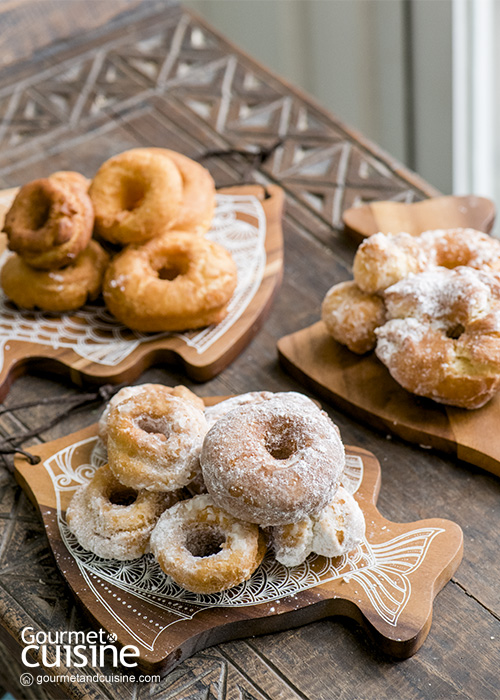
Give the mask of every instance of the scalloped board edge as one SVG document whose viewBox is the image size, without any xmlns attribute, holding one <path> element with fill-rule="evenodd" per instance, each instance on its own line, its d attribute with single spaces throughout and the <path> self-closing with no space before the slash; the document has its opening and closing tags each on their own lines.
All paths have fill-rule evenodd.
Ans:
<svg viewBox="0 0 500 700">
<path fill-rule="evenodd" d="M 424 641 L 430 629 L 433 600 L 457 569 L 462 557 L 463 538 L 461 528 L 453 522 L 439 518 L 403 524 L 393 523 L 383 518 L 376 508 L 381 476 L 380 464 L 373 454 L 360 448 L 346 447 L 347 454 L 362 461 L 362 474 L 356 496 L 365 514 L 367 534 L 362 555 L 331 560 L 316 557 L 310 567 L 322 571 L 335 565 L 336 575 L 321 581 L 319 585 L 261 603 L 235 607 L 196 607 L 186 602 L 175 610 L 165 608 L 120 587 L 115 577 L 103 578 L 76 560 L 63 541 L 57 515 L 58 509 L 63 516 L 71 495 L 67 482 L 56 496 L 53 473 L 64 463 L 63 454 L 74 466 L 89 465 L 91 446 L 95 443 L 96 425 L 33 449 L 43 459 L 39 465 L 31 466 L 23 456 L 15 457 L 16 478 L 39 511 L 58 567 L 79 602 L 97 626 L 117 635 L 117 645 L 136 644 L 140 650 L 139 665 L 144 670 L 166 673 L 195 652 L 224 641 L 288 629 L 330 616 L 339 615 L 353 618 L 365 628 L 380 650 L 394 658 L 406 658 L 414 654 Z M 394 609 L 390 609 L 395 598 L 399 599 Z"/>
</svg>

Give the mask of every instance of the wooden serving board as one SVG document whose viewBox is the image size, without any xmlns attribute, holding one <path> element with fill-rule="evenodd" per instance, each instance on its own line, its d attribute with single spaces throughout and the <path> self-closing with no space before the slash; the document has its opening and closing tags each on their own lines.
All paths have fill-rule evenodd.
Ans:
<svg viewBox="0 0 500 700">
<path fill-rule="evenodd" d="M 469 410 L 438 404 L 431 400 L 413 395 L 400 386 L 374 354 L 356 355 L 329 336 L 321 320 L 311 326 L 280 339 L 278 343 L 278 351 L 281 362 L 287 370 L 304 384 L 358 418 L 378 429 L 397 435 L 410 442 L 439 449 L 500 476 L 500 442 L 496 437 L 500 420 L 500 395 L 496 395 L 489 403 L 480 409 Z"/>
<path fill-rule="evenodd" d="M 207 381 L 224 369 L 243 349 L 257 333 L 263 323 L 282 278 L 283 262 L 283 240 L 281 223 L 284 195 L 282 189 L 272 184 L 265 189 L 260 184 L 228 188 L 218 191 L 218 203 L 215 220 L 218 226 L 206 235 L 228 245 L 238 265 L 239 281 L 227 318 L 220 325 L 187 333 L 142 334 L 129 331 L 113 319 L 103 306 L 90 305 L 73 314 L 46 314 L 21 311 L 0 295 L 0 401 L 4 398 L 13 380 L 33 368 L 68 374 L 77 385 L 86 382 L 95 384 L 131 382 L 152 364 L 181 363 L 189 376 L 198 381 Z M 4 216 L 17 190 L 0 191 L 0 222 Z"/>
<path fill-rule="evenodd" d="M 415 236 L 427 230 L 459 228 L 472 228 L 489 233 L 495 220 L 495 204 L 487 198 L 470 195 L 471 196 L 447 196 L 431 198 L 413 203 L 406 203 L 391 201 L 379 201 L 345 210 L 342 216 L 345 228 L 356 240 L 361 240 L 378 232 L 389 233 L 407 232 Z"/>
<path fill-rule="evenodd" d="M 305 624 L 330 615 L 341 615 L 355 619 L 367 629 L 380 649 L 394 657 L 405 658 L 417 652 L 429 632 L 434 598 L 455 572 L 462 557 L 462 531 L 456 523 L 437 518 L 402 524 L 387 521 L 375 508 L 381 479 L 380 463 L 371 452 L 355 447 L 347 447 L 347 466 L 343 485 L 355 495 L 366 517 L 367 537 L 350 555 L 334 559 L 312 556 L 301 566 L 288 568 L 278 564 L 270 552 L 249 581 L 223 593 L 203 596 L 190 593 L 177 586 L 161 571 L 150 554 L 128 563 L 100 559 L 80 547 L 65 525 L 65 512 L 75 489 L 91 477 L 93 470 L 105 462 L 105 455 L 97 447 L 96 425 L 32 450 L 43 460 L 33 467 L 21 455 L 15 459 L 16 478 L 40 512 L 58 567 L 78 600 L 97 626 L 115 636 L 119 645 L 134 644 L 139 650 L 139 665 L 143 670 L 165 673 L 196 651 L 228 640 L 273 632 Z M 216 403 L 219 399 L 209 399 L 206 403 Z"/>
</svg>

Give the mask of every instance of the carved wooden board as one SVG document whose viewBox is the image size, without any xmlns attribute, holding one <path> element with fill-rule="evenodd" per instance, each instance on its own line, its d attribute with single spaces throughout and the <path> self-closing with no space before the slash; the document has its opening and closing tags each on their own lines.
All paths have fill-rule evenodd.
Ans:
<svg viewBox="0 0 500 700">
<path fill-rule="evenodd" d="M 352 236 L 359 240 L 379 232 L 386 233 L 396 233 L 404 231 L 413 235 L 419 234 L 427 230 L 471 227 L 489 233 L 493 225 L 495 217 L 495 204 L 487 198 L 475 196 L 443 196 L 412 203 L 389 201 L 379 201 L 345 210 L 342 217 L 345 228 Z"/>
<path fill-rule="evenodd" d="M 373 353 L 357 355 L 335 341 L 326 332 L 324 325 L 321 321 L 309 327 L 280 339 L 278 345 L 280 360 L 287 370 L 305 384 L 356 417 L 379 429 L 399 436 L 408 441 L 442 450 L 500 476 L 500 442 L 496 437 L 500 420 L 500 396 L 496 395 L 487 405 L 479 409 L 469 410 L 438 404 L 431 400 L 416 396 L 403 389 L 390 375 L 386 368 Z"/>
<path fill-rule="evenodd" d="M 205 382 L 220 372 L 236 357 L 260 329 L 281 281 L 283 265 L 283 242 L 281 221 L 284 197 L 282 189 L 272 184 L 265 189 L 258 185 L 225 188 L 218 191 L 216 212 L 212 228 L 206 236 L 230 249 L 238 267 L 238 285 L 230 304 L 228 316 L 217 326 L 181 334 L 153 334 L 135 333 L 124 328 L 108 313 L 103 305 L 89 305 L 72 314 L 49 314 L 19 310 L 0 293 L 0 400 L 5 396 L 13 380 L 34 366 L 68 374 L 75 383 L 131 382 L 152 364 L 181 362 L 190 378 Z M 0 192 L 0 221 L 4 215 L 16 190 Z"/>
<path fill-rule="evenodd" d="M 359 621 L 369 632 L 380 649 L 395 657 L 405 658 L 415 653 L 426 638 L 431 624 L 433 599 L 458 568 L 462 555 L 462 531 L 454 522 L 437 518 L 402 524 L 389 522 L 375 509 L 381 480 L 380 466 L 374 454 L 359 448 L 349 446 L 344 486 L 355 495 L 365 515 L 367 531 L 365 540 L 349 555 L 335 559 L 312 556 L 301 566 L 288 568 L 277 563 L 270 552 L 249 581 L 223 593 L 203 596 L 190 593 L 174 584 L 159 568 L 150 554 L 132 562 L 104 560 L 82 549 L 68 530 L 65 521 L 65 512 L 76 487 L 90 478 L 94 470 L 106 460 L 97 438 L 95 425 L 76 433 L 33 449 L 43 460 L 33 467 L 21 456 L 15 460 L 16 478 L 39 510 L 59 569 L 77 598 L 99 627 L 116 636 L 118 645 L 133 644 L 140 650 L 140 665 L 144 670 L 166 672 L 200 649 L 232 639 L 273 632 L 304 624 L 331 615 L 343 615 Z M 214 403 L 221 399 L 211 398 L 206 403 Z"/>
</svg>

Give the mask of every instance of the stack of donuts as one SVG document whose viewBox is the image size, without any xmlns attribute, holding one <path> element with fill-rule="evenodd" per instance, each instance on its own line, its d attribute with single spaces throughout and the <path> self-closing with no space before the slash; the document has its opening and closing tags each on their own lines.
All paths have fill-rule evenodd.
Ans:
<svg viewBox="0 0 500 700">
<path fill-rule="evenodd" d="M 103 163 L 91 182 L 77 172 L 59 172 L 22 186 L 5 218 L 4 226 L 10 250 L 14 251 L 2 268 L 1 283 L 6 295 L 21 308 L 58 312 L 76 310 L 102 293 L 109 311 L 126 326 L 137 331 L 180 331 L 199 328 L 221 321 L 227 313 L 228 303 L 236 287 L 237 277 L 236 265 L 227 249 L 203 237 L 210 227 L 215 207 L 215 186 L 209 172 L 198 163 L 177 152 L 159 148 L 137 148 L 119 154 Z"/>
<path fill-rule="evenodd" d="M 500 242 L 479 231 L 468 229 L 431 230 L 415 236 L 406 233 L 388 234 L 378 233 L 365 240 L 356 251 L 353 268 L 354 280 L 335 285 L 326 294 L 322 307 L 322 318 L 329 333 L 334 339 L 356 353 L 362 354 L 373 350 L 397 382 L 410 392 L 442 403 L 470 409 L 485 405 L 500 388 Z"/>
<path fill-rule="evenodd" d="M 276 559 L 287 567 L 301 564 L 311 552 L 329 557 L 345 555 L 360 543 L 365 533 L 364 516 L 354 497 L 342 487 L 345 456 L 338 428 L 312 400 L 298 393 L 251 392 L 205 408 L 203 402 L 187 388 L 148 384 L 121 389 L 110 401 L 99 422 L 99 434 L 106 446 L 108 462 L 96 471 L 91 481 L 78 488 L 66 512 L 68 525 L 82 547 L 104 558 L 130 560 L 151 551 L 162 570 L 179 585 L 195 593 L 217 593 L 249 579 L 271 547 Z"/>
</svg>

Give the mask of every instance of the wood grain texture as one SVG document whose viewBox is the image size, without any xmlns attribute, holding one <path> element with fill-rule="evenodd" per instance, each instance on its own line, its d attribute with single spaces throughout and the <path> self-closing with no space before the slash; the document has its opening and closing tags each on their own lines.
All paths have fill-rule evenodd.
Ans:
<svg viewBox="0 0 500 700">
<path fill-rule="evenodd" d="M 77 550 L 71 549 L 64 535 L 65 512 L 80 481 L 79 469 L 93 463 L 92 453 L 97 443 L 97 424 L 31 451 L 43 460 L 34 466 L 21 456 L 15 460 L 16 478 L 39 511 L 59 569 L 78 600 L 95 622 L 96 627 L 115 635 L 120 646 L 135 644 L 139 650 L 139 665 L 144 671 L 165 673 L 200 649 L 243 636 L 269 633 L 339 614 L 354 619 L 363 625 L 381 650 L 394 657 L 407 658 L 420 648 L 429 631 L 434 597 L 453 575 L 462 557 L 463 539 L 461 529 L 452 522 L 438 518 L 399 525 L 384 519 L 375 507 L 380 487 L 380 465 L 371 453 L 356 447 L 346 447 L 347 456 L 355 461 L 356 497 L 364 513 L 367 530 L 366 541 L 345 559 L 329 560 L 315 557 L 304 571 L 304 582 L 293 584 L 290 579 L 304 567 L 282 568 L 283 579 L 275 592 L 271 564 L 269 578 L 259 582 L 254 605 L 209 604 L 206 608 L 181 597 L 181 605 L 174 594 L 161 598 L 159 583 L 149 597 L 146 591 L 127 587 L 133 576 L 133 564 L 122 582 L 113 569 L 108 576 L 78 558 Z M 269 588 L 270 593 L 258 604 L 263 588 Z M 316 575 L 319 581 L 313 586 L 305 581 L 313 580 Z M 244 599 L 254 600 L 250 592 Z M 57 486 L 62 478 L 64 487 Z M 293 585 L 292 593 L 285 592 Z"/>
<path fill-rule="evenodd" d="M 439 229 L 470 228 L 489 233 L 494 223 L 496 211 L 494 202 L 485 197 L 472 196 L 452 196 L 436 197 L 418 202 L 408 204 L 400 202 L 379 201 L 345 210 L 342 217 L 346 231 L 358 241 L 379 232 L 386 233 L 406 232 L 412 235 L 417 235 L 425 231 Z"/>
<path fill-rule="evenodd" d="M 412 394 L 401 387 L 390 375 L 387 369 L 373 354 L 357 355 L 333 340 L 327 332 L 324 323 L 320 321 L 313 325 L 279 340 L 278 346 L 281 362 L 299 380 L 356 417 L 379 429 L 425 447 L 435 447 L 500 476 L 500 445 L 496 439 L 495 428 L 500 419 L 500 396 L 496 395 L 482 409 L 468 410 L 444 405 Z"/>
<path fill-rule="evenodd" d="M 285 189 L 285 272 L 281 290 L 261 331 L 233 363 L 201 388 L 205 395 L 240 393 L 264 386 L 276 391 L 304 389 L 277 365 L 276 341 L 317 321 L 321 302 L 330 284 L 348 279 L 356 244 L 343 230 L 342 211 L 355 204 L 378 200 L 417 201 L 440 193 L 294 88 L 259 66 L 203 23 L 174 7 L 107 28 L 103 26 L 74 42 L 50 45 L 41 60 L 12 66 L 1 74 L 0 185 L 10 188 L 47 172 L 75 166 L 91 177 L 104 158 L 127 148 L 152 144 L 177 149 L 196 159 L 208 150 L 282 143 L 271 159 L 252 169 L 244 156 L 211 157 L 205 160 L 219 186 L 244 182 L 275 182 Z M 440 516 L 458 523 L 464 532 L 464 559 L 451 581 L 436 599 L 432 629 L 419 652 L 402 663 L 393 663 L 377 649 L 356 622 L 338 618 L 322 620 L 294 630 L 225 643 L 189 658 L 157 684 L 78 682 L 33 687 L 32 696 L 87 698 L 184 700 L 206 696 L 219 699 L 330 700 L 334 696 L 367 700 L 429 700 L 455 698 L 497 700 L 500 657 L 500 564 L 496 534 L 500 529 L 500 479 L 467 463 L 369 429 L 333 405 L 325 407 L 340 429 L 345 443 L 358 445 L 375 454 L 382 466 L 382 484 L 377 506 L 384 517 L 397 523 Z M 39 516 L 3 465 L 0 470 L 0 639 L 9 643 L 9 664 L 1 680 L 20 698 L 20 632 L 26 624 L 42 630 L 90 629 L 57 570 Z M 10 411 L 17 404 L 44 396 L 77 395 L 79 390 L 62 378 L 48 377 L 43 367 L 31 368 L 31 375 L 18 378 L 3 405 L 9 412 L 0 415 L 0 433 L 5 436 L 21 429 L 35 430 L 58 412 L 58 405 Z M 53 440 L 94 424 L 102 408 L 96 404 L 72 414 L 24 445 Z M 153 367 L 141 375 L 140 382 L 185 383 L 199 393 L 200 389 L 173 367 Z M 323 173 L 315 160 L 324 154 L 327 166 Z M 285 150 L 293 169 L 280 167 Z"/>
<path fill-rule="evenodd" d="M 2 331 L 4 342 L 0 350 L 4 354 L 0 369 L 0 398 L 4 398 L 14 380 L 34 366 L 44 365 L 46 371 L 67 375 L 76 384 L 130 383 L 152 364 L 179 364 L 188 376 L 198 381 L 206 381 L 222 371 L 243 349 L 259 330 L 270 309 L 271 304 L 281 282 L 283 267 L 283 240 L 281 224 L 284 197 L 281 189 L 275 185 L 264 188 L 256 184 L 217 190 L 222 195 L 254 197 L 259 209 L 255 214 L 238 211 L 234 218 L 255 227 L 264 226 L 263 267 L 260 278 L 255 275 L 258 285 L 251 299 L 235 320 L 219 338 L 201 350 L 187 339 L 173 333 L 149 339 L 145 334 L 138 344 L 140 335 L 120 332 L 120 324 L 108 325 L 103 318 L 90 316 L 83 319 L 69 314 L 36 316 L 21 310 L 5 309 L 5 313 L 0 312 L 0 325 L 7 326 L 11 336 Z M 112 353 L 114 347 L 119 350 L 119 342 L 125 347 L 125 357 L 119 361 L 103 358 L 98 354 L 95 362 L 88 353 L 93 349 Z M 96 341 L 105 334 L 108 342 L 96 344 L 92 338 L 83 351 L 76 345 L 83 330 L 79 327 L 93 328 Z M 35 330 L 39 335 L 33 340 L 25 340 L 22 333 L 17 332 L 19 328 Z M 16 190 L 6 190 L 0 193 L 7 200 L 14 196 Z M 9 207 L 0 204 L 0 222 Z M 60 324 L 56 330 L 52 324 L 59 318 Z M 57 331 L 48 336 L 48 326 Z"/>
</svg>

